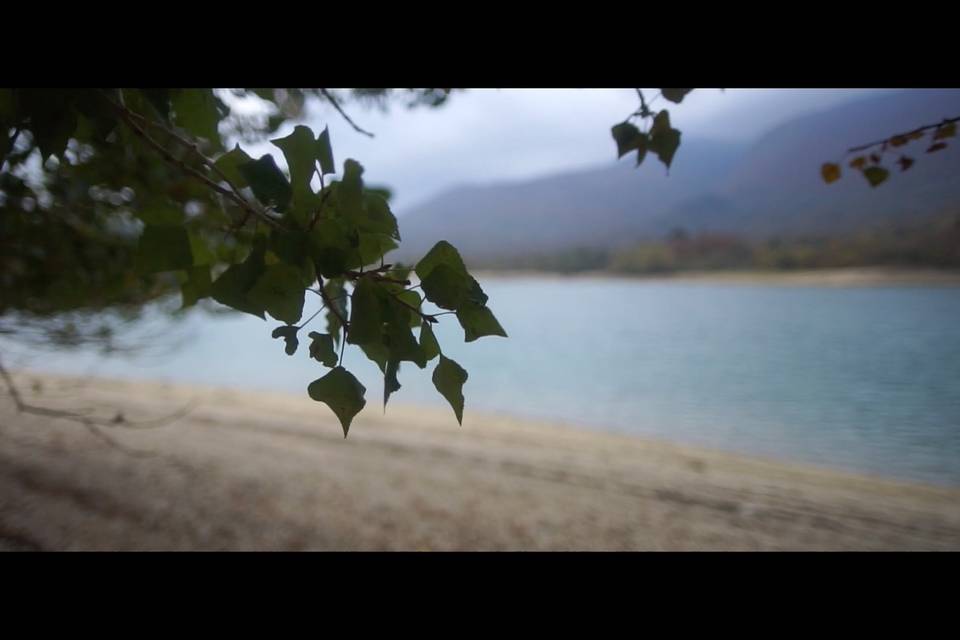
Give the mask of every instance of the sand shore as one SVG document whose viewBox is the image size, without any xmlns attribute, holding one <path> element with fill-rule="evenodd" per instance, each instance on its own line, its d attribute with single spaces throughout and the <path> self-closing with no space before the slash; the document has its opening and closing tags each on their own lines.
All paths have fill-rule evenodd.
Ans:
<svg viewBox="0 0 960 640">
<path fill-rule="evenodd" d="M 26 401 L 44 406 L 96 410 L 98 415 L 113 416 L 120 410 L 129 421 L 155 418 L 195 401 L 188 416 L 166 426 L 135 430 L 124 426 L 108 431 L 117 442 L 148 455 L 135 456 L 108 445 L 77 424 L 16 412 L 9 397 L 0 397 L 0 550 L 917 550 L 960 550 L 960 490 L 912 485 L 621 436 L 594 433 L 467 411 L 462 429 L 441 409 L 391 406 L 385 417 L 374 399 L 357 418 L 346 441 L 330 411 L 305 397 L 142 382 L 84 379 L 47 375 L 17 374 Z"/>
</svg>

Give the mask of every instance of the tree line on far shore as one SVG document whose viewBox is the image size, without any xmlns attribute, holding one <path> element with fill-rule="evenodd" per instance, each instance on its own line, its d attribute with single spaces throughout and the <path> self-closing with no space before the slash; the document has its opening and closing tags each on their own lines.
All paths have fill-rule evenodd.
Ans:
<svg viewBox="0 0 960 640">
<path fill-rule="evenodd" d="M 594 271 L 628 274 L 653 274 L 689 271 L 750 270 L 779 271 L 878 266 L 913 268 L 960 269 L 960 211 L 913 223 L 891 223 L 841 235 L 778 237 L 758 240 L 727 233 L 705 232 L 697 233 L 678 228 L 661 238 L 645 239 L 619 249 L 575 248 L 549 253 L 472 261 L 476 268 L 495 270 L 534 270 L 567 273 Z"/>
</svg>

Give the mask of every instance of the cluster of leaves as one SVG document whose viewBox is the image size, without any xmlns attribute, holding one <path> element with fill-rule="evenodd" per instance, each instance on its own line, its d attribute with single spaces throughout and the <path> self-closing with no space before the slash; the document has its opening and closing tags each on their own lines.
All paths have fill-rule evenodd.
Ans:
<svg viewBox="0 0 960 640">
<path fill-rule="evenodd" d="M 958 118 L 946 119 L 939 123 L 923 126 L 906 133 L 893 135 L 885 139 L 849 149 L 846 156 L 855 155 L 847 163 L 850 168 L 861 173 L 871 187 L 877 187 L 889 178 L 891 170 L 884 165 L 884 159 L 896 155 L 895 163 L 902 173 L 909 170 L 915 162 L 915 158 L 907 155 L 905 147 L 916 141 L 925 140 L 925 153 L 935 153 L 948 147 L 947 140 L 956 136 Z M 842 178 L 841 163 L 824 163 L 821 168 L 821 177 L 828 185 Z"/>
<path fill-rule="evenodd" d="M 4 245 L 0 315 L 11 311 L 53 315 L 77 310 L 134 307 L 179 290 L 183 309 L 209 298 L 238 311 L 285 323 L 272 331 L 290 356 L 297 352 L 302 330 L 325 309 L 326 332 L 309 331 L 309 357 L 330 370 L 307 386 L 310 397 L 331 407 L 346 434 L 354 417 L 366 405 L 365 388 L 342 364 L 346 344 L 356 345 L 384 374 L 384 404 L 399 387 L 400 363 L 410 361 L 422 369 L 436 359 L 432 380 L 462 423 L 466 370 L 443 354 L 432 328 L 442 315 L 456 315 L 468 343 L 486 335 L 507 336 L 487 305 L 488 298 L 453 246 L 441 241 L 412 268 L 384 263 L 386 256 L 402 239 L 385 191 L 364 184 L 362 165 L 348 158 L 337 175 L 329 133 L 297 125 L 289 135 L 270 140 L 285 158 L 286 173 L 269 153 L 254 159 L 237 144 L 229 151 L 223 142 L 236 117 L 220 92 L 207 89 L 42 90 L 0 89 L 0 238 Z M 303 91 L 233 90 L 235 96 L 254 95 L 271 103 L 283 119 L 302 113 Z M 243 124 L 247 133 L 276 131 L 279 120 Z M 318 297 L 321 307 L 302 323 L 308 292 Z M 342 111 L 332 91 L 314 89 Z M 434 90 L 433 103 L 450 90 Z M 420 281 L 411 287 L 411 271 Z"/>
<path fill-rule="evenodd" d="M 660 97 L 678 105 L 692 89 L 663 89 L 649 102 L 645 99 L 641 89 L 636 89 L 641 106 L 624 121 L 613 126 L 611 132 L 617 145 L 618 159 L 635 151 L 637 167 L 643 162 L 648 152 L 654 153 L 663 164 L 669 169 L 681 141 L 681 132 L 672 127 L 668 109 L 653 110 L 649 107 Z M 639 128 L 634 122 L 640 122 Z"/>
<path fill-rule="evenodd" d="M 612 127 L 611 134 L 617 146 L 618 159 L 635 152 L 636 166 L 641 165 L 648 153 L 653 153 L 669 169 L 681 142 L 681 132 L 672 126 L 668 109 L 657 110 L 650 108 L 661 97 L 674 104 L 679 104 L 694 89 L 663 89 L 648 102 L 641 89 L 635 89 L 641 105 L 623 121 Z M 906 154 L 902 148 L 915 141 L 927 139 L 925 153 L 935 153 L 948 147 L 947 140 L 956 136 L 959 117 L 946 119 L 938 123 L 922 126 L 906 133 L 897 134 L 881 140 L 849 149 L 845 157 L 853 156 L 847 163 L 850 168 L 860 173 L 872 188 L 885 182 L 891 174 L 891 169 L 883 165 L 886 158 L 896 156 L 894 162 L 901 172 L 909 170 L 915 162 L 915 158 Z M 828 185 L 838 180 L 842 176 L 841 162 L 825 163 L 821 166 L 821 177 Z"/>
</svg>

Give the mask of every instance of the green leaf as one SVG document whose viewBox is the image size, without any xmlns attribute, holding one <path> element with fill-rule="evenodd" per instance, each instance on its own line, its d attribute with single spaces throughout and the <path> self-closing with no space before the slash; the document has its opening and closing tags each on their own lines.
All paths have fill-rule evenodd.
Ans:
<svg viewBox="0 0 960 640">
<path fill-rule="evenodd" d="M 205 298 L 210 296 L 212 292 L 212 282 L 209 266 L 204 265 L 193 267 L 187 270 L 187 280 L 181 285 L 182 303 L 182 308 L 186 308 L 194 305 L 200 299 Z"/>
<path fill-rule="evenodd" d="M 276 319 L 291 324 L 298 322 L 302 315 L 305 291 L 301 281 L 301 273 L 294 267 L 285 263 L 278 263 L 269 267 L 247 294 L 247 299 L 253 304 L 264 309 Z"/>
<path fill-rule="evenodd" d="M 299 343 L 298 336 L 299 327 L 287 325 L 277 327 L 271 334 L 274 339 L 281 337 L 283 337 L 285 341 L 285 353 L 288 355 L 294 355 L 298 347 Z M 313 347 L 311 345 L 311 353 Z"/>
<path fill-rule="evenodd" d="M 194 266 L 208 266 L 216 263 L 216 258 L 214 254 L 207 245 L 202 236 L 195 232 L 188 232 L 188 236 L 191 248 L 191 252 Z"/>
<path fill-rule="evenodd" d="M 675 103 L 681 103 L 686 95 L 694 89 L 665 89 L 661 88 L 661 93 L 666 100 Z"/>
<path fill-rule="evenodd" d="M 237 167 L 253 191 L 257 199 L 263 204 L 274 207 L 277 211 L 284 212 L 288 208 L 292 194 L 290 185 L 270 154 L 266 154 L 257 160 L 240 164 Z"/>
<path fill-rule="evenodd" d="M 468 301 L 481 306 L 486 305 L 488 297 L 474 278 L 468 276 L 469 282 L 466 299 Z"/>
<path fill-rule="evenodd" d="M 437 265 L 444 264 L 467 275 L 466 267 L 457 249 L 448 242 L 444 241 L 439 241 L 434 246 L 417 264 L 414 271 L 422 282 L 432 271 Z"/>
<path fill-rule="evenodd" d="M 621 158 L 632 150 L 641 149 L 645 150 L 647 143 L 647 136 L 640 131 L 636 126 L 628 122 L 624 122 L 614 126 L 611 130 L 613 138 L 616 142 L 618 151 L 618 158 Z"/>
<path fill-rule="evenodd" d="M 308 394 L 313 400 L 327 404 L 338 418 L 341 424 L 346 439 L 353 418 L 363 409 L 366 403 L 364 397 L 366 389 L 353 375 L 342 367 L 338 366 L 322 377 L 312 382 L 308 387 Z"/>
<path fill-rule="evenodd" d="M 293 204 L 304 204 L 314 195 L 310 185 L 311 180 L 316 170 L 316 143 L 312 131 L 306 126 L 298 125 L 288 137 L 270 140 L 273 144 L 282 150 L 288 166 L 291 178 Z"/>
<path fill-rule="evenodd" d="M 393 190 L 386 186 L 373 186 L 367 185 L 365 189 L 367 193 L 376 195 L 382 198 L 388 202 L 392 199 L 393 195 Z"/>
<path fill-rule="evenodd" d="M 212 297 L 220 303 L 240 311 L 265 319 L 263 307 L 255 304 L 248 299 L 247 295 L 267 268 L 264 263 L 265 243 L 261 240 L 255 243 L 252 251 L 243 263 L 232 265 L 214 281 L 212 288 Z"/>
<path fill-rule="evenodd" d="M 185 220 L 185 214 L 182 209 L 175 208 L 168 205 L 148 204 L 135 212 L 136 217 L 143 221 L 147 226 L 179 226 L 183 224 Z"/>
<path fill-rule="evenodd" d="M 655 116 L 653 125 L 650 132 L 649 150 L 655 153 L 661 161 L 669 168 L 676 151 L 680 145 L 681 133 L 680 131 L 671 127 L 669 118 L 669 114 L 667 110 L 662 110 Z"/>
<path fill-rule="evenodd" d="M 310 258 L 310 238 L 306 232 L 298 231 L 290 231 L 279 229 L 273 229 L 270 234 L 268 245 L 270 250 L 282 261 L 296 268 L 300 273 L 300 281 L 304 288 L 311 286 L 316 279 L 316 274 L 313 262 Z"/>
<path fill-rule="evenodd" d="M 362 176 L 364 169 L 358 162 L 352 159 L 347 159 L 344 163 L 343 178 L 337 185 L 337 194 L 342 213 L 346 219 L 357 225 L 362 221 L 364 216 L 363 203 L 363 183 Z"/>
<path fill-rule="evenodd" d="M 356 232 L 351 230 L 340 220 L 327 218 L 319 221 L 310 233 L 309 242 L 309 251 L 314 260 L 318 272 L 325 277 L 332 278 L 342 275 L 345 270 L 354 267 L 359 267 L 361 261 L 358 248 L 359 244 L 359 238 Z"/>
<path fill-rule="evenodd" d="M 107 106 L 98 90 L 90 89 L 84 89 L 73 92 L 73 105 L 78 113 L 77 128 L 72 137 L 88 142 L 94 141 L 98 143 L 105 143 L 108 137 L 120 124 L 115 112 Z"/>
<path fill-rule="evenodd" d="M 332 336 L 329 334 L 324 334 L 316 332 L 310 332 L 308 337 L 310 337 L 312 341 L 309 348 L 309 353 L 310 357 L 322 363 L 323 365 L 331 368 L 336 366 L 338 361 L 337 355 L 335 350 Z"/>
<path fill-rule="evenodd" d="M 422 318 L 412 309 L 420 310 L 422 304 L 422 300 L 420 296 L 416 291 L 410 290 L 403 290 L 394 294 L 396 298 L 410 306 L 404 308 L 407 314 L 411 328 L 419 327 Z"/>
<path fill-rule="evenodd" d="M 383 196 L 371 191 L 365 191 L 364 196 L 364 215 L 358 226 L 365 231 L 385 234 L 398 241 L 401 240 L 398 228 L 397 219 L 390 209 L 387 201 Z"/>
<path fill-rule="evenodd" d="M 461 389 L 468 378 L 467 372 L 454 361 L 440 354 L 439 362 L 434 370 L 432 378 L 435 387 L 449 403 L 453 409 L 458 421 L 461 426 L 464 404 L 464 397 Z"/>
<path fill-rule="evenodd" d="M 243 172 L 238 168 L 242 165 L 253 162 L 253 159 L 236 144 L 234 149 L 220 156 L 214 164 L 229 180 L 229 181 L 239 189 L 249 186 L 246 178 Z"/>
<path fill-rule="evenodd" d="M 440 348 L 432 329 L 431 324 L 427 321 L 422 321 L 419 343 L 422 351 L 427 361 L 431 360 L 440 354 Z"/>
<path fill-rule="evenodd" d="M 398 244 L 393 239 L 386 235 L 378 233 L 365 233 L 361 232 L 359 235 L 359 243 L 358 250 L 361 262 L 364 266 L 376 263 L 387 253 L 397 248 Z"/>
<path fill-rule="evenodd" d="M 316 157 L 320 164 L 322 174 L 332 174 L 336 172 L 328 128 L 326 126 L 318 137 L 316 144 Z"/>
<path fill-rule="evenodd" d="M 871 187 L 875 187 L 884 182 L 889 177 L 889 171 L 882 167 L 876 166 L 872 166 L 865 169 L 863 172 Z"/>
<path fill-rule="evenodd" d="M 211 89 L 184 89 L 177 94 L 172 101 L 175 124 L 193 135 L 210 141 L 216 149 L 222 147 L 218 130 L 218 125 L 221 115 L 218 102 Z"/>
<path fill-rule="evenodd" d="M 447 264 L 440 264 L 430 270 L 426 278 L 422 280 L 421 286 L 426 298 L 441 308 L 452 310 L 458 309 L 464 302 L 471 287 L 469 277 L 464 273 Z"/>
<path fill-rule="evenodd" d="M 359 345 L 361 350 L 366 356 L 370 360 L 375 363 L 382 372 L 385 372 L 388 361 L 390 357 L 390 351 L 386 345 L 381 342 L 372 342 Z"/>
<path fill-rule="evenodd" d="M 422 349 L 414 336 L 409 323 L 409 311 L 393 298 L 388 298 L 388 303 L 385 308 L 385 316 L 386 326 L 384 336 L 385 343 L 389 349 L 390 359 L 413 362 L 422 369 L 426 367 L 427 360 Z"/>
<path fill-rule="evenodd" d="M 390 360 L 387 365 L 384 375 L 384 412 L 389 398 L 392 393 L 398 391 L 401 387 L 397 377 L 400 364 L 400 360 Z"/>
<path fill-rule="evenodd" d="M 347 340 L 351 344 L 362 344 L 380 342 L 382 338 L 381 294 L 378 286 L 374 281 L 362 277 L 355 287 L 351 299 L 351 308 L 350 323 Z"/>
<path fill-rule="evenodd" d="M 486 304 L 487 297 L 477 281 L 469 275 L 458 251 L 446 241 L 439 241 L 417 264 L 415 270 L 421 281 L 422 288 L 427 299 L 443 308 L 454 310 L 466 299 L 479 304 Z"/>
<path fill-rule="evenodd" d="M 147 225 L 139 240 L 136 258 L 136 265 L 139 272 L 144 274 L 193 268 L 193 256 L 187 231 L 182 227 Z"/>
<path fill-rule="evenodd" d="M 499 323 L 492 312 L 488 307 L 466 302 L 457 310 L 457 317 L 465 332 L 465 342 L 471 342 L 485 336 L 497 336 L 508 337 L 505 331 Z"/>
</svg>

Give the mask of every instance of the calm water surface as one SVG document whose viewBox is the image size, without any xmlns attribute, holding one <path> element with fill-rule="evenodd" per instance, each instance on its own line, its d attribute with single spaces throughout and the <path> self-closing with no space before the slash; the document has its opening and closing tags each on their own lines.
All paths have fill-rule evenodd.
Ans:
<svg viewBox="0 0 960 640">
<path fill-rule="evenodd" d="M 465 390 L 467 408 L 563 421 L 591 429 L 621 432 L 939 484 L 960 484 L 960 289 L 911 287 L 848 289 L 570 279 L 488 279 L 482 281 L 491 305 L 511 339 L 489 337 L 466 345 L 454 317 L 446 317 L 437 330 L 444 352 L 470 371 Z M 92 354 L 59 354 L 29 363 L 35 368 L 276 389 L 304 393 L 307 384 L 326 370 L 306 356 L 305 343 L 293 358 L 283 355 L 282 342 L 268 337 L 276 323 L 247 316 L 212 317 L 194 313 L 168 331 L 183 342 L 183 347 L 134 360 L 104 359 Z M 406 362 L 399 375 L 403 388 L 391 402 L 444 404 L 430 382 L 431 365 L 425 372 Z M 377 410 L 383 378 L 356 348 L 348 348 L 344 362 L 368 388 L 369 410 Z"/>
</svg>

